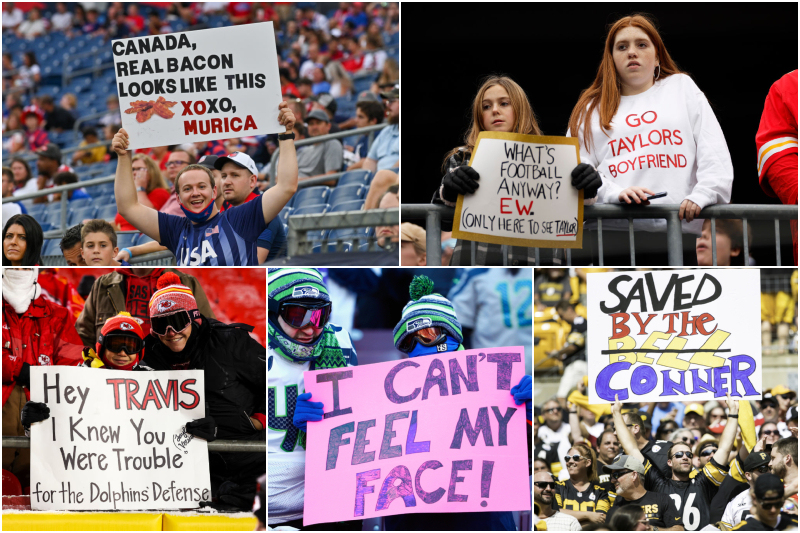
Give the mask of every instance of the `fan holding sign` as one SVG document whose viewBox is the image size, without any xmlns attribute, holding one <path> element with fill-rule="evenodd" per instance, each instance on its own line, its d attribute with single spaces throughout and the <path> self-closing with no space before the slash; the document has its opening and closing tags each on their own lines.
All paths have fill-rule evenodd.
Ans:
<svg viewBox="0 0 800 533">
<path fill-rule="evenodd" d="M 516 82 L 505 76 L 490 76 L 484 81 L 475 98 L 473 108 L 473 123 L 465 138 L 465 145 L 452 149 L 445 162 L 446 173 L 432 200 L 432 204 L 461 206 L 454 222 L 442 221 L 445 232 L 452 226 L 463 233 L 454 250 L 451 265 L 503 265 L 505 256 L 509 264 L 517 266 L 534 264 L 533 249 L 500 248 L 502 243 L 520 246 L 569 247 L 580 246 L 582 211 L 578 191 L 583 191 L 584 202 L 593 203 L 602 180 L 591 166 L 578 163 L 576 145 L 565 138 L 541 137 L 541 133 L 529 101 L 524 91 Z M 482 159 L 481 168 L 488 164 L 488 174 L 476 171 L 477 148 L 482 139 L 489 160 Z M 573 219 L 557 215 L 572 205 Z M 476 195 L 482 175 L 485 190 Z M 571 187 L 561 184 L 566 176 L 571 176 Z M 540 208 L 544 209 L 542 221 L 535 218 Z M 485 243 L 477 245 L 463 237 Z M 559 152 L 559 167 L 553 157 Z M 568 163 L 569 153 L 561 153 L 572 151 L 572 162 Z M 464 210 L 463 201 L 470 205 Z"/>
</svg>

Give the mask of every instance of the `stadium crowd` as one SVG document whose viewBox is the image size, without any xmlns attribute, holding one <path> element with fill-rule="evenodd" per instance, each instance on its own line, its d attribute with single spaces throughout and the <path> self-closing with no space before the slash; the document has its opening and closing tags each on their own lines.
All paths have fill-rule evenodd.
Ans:
<svg viewBox="0 0 800 533">
<path fill-rule="evenodd" d="M 4 150 L 3 197 L 17 196 L 113 174 L 119 154 L 110 146 L 122 123 L 109 40 L 268 21 L 274 22 L 282 95 L 295 120 L 292 130 L 296 141 L 386 123 L 386 127 L 371 134 L 357 134 L 301 147 L 297 151 L 299 182 L 345 171 L 344 176 L 298 190 L 259 236 L 258 263 L 285 256 L 288 216 L 378 208 L 388 188 L 399 184 L 399 9 L 397 3 L 332 3 L 329 9 L 315 4 L 290 4 L 205 2 L 140 5 L 117 2 L 100 11 L 77 3 L 3 5 L 3 146 Z M 269 189 L 269 175 L 275 176 L 272 157 L 279 145 L 276 134 L 138 149 L 131 165 L 139 203 L 163 213 L 183 216 L 175 186 L 177 175 L 189 165 L 199 163 L 212 171 L 218 191 L 216 203 L 220 212 L 247 202 Z M 68 191 L 67 228 L 89 220 L 107 220 L 117 232 L 137 230 L 117 211 L 112 183 L 107 183 Z M 14 214 L 30 214 L 43 232 L 62 228 L 59 193 L 3 204 L 3 227 Z M 120 263 L 142 254 L 163 250 L 145 234 L 119 234 L 120 251 L 113 254 Z M 247 155 L 246 176 L 229 177 L 213 166 L 217 157 L 236 153 Z M 317 240 L 376 236 L 376 228 L 321 233 Z M 58 255 L 58 238 L 43 242 L 42 256 Z M 398 233 L 394 228 L 384 247 L 397 249 Z"/>
<path fill-rule="evenodd" d="M 84 367 L 88 373 L 104 369 L 139 371 L 203 369 L 205 378 L 206 417 L 186 423 L 186 432 L 210 442 L 216 439 L 265 441 L 266 393 L 264 347 L 265 324 L 252 326 L 242 323 L 227 323 L 216 320 L 214 309 L 226 316 L 233 304 L 229 295 L 210 303 L 205 290 L 215 291 L 226 275 L 203 276 L 205 289 L 194 275 L 170 269 L 148 268 L 62 272 L 32 268 L 3 268 L 2 278 L 3 310 L 3 436 L 27 436 L 32 425 L 48 419 L 50 410 L 46 404 L 30 401 L 31 367 L 61 365 Z M 266 471 L 264 453 L 208 452 L 213 500 L 209 505 L 223 511 L 250 510 L 255 496 L 257 477 Z M 6 496 L 11 487 L 18 487 L 14 494 L 30 494 L 30 448 L 3 448 L 3 486 Z M 251 295 L 250 308 L 260 299 L 262 311 L 250 313 L 251 318 L 263 318 L 264 272 L 254 271 L 231 276 L 225 283 Z M 74 278 L 84 275 L 76 287 Z"/>
<path fill-rule="evenodd" d="M 722 530 L 776 530 L 797 529 L 797 393 L 783 384 L 770 383 L 760 401 L 738 402 L 723 398 L 704 402 L 681 401 L 638 404 L 590 405 L 588 401 L 586 274 L 614 269 L 578 269 L 538 269 L 534 284 L 534 369 L 539 388 L 549 376 L 558 383 L 556 393 L 546 398 L 537 396 L 534 408 L 534 493 L 536 530 L 699 530 L 711 525 Z M 762 346 L 764 355 L 796 353 L 798 272 L 794 269 L 761 269 Z"/>
</svg>

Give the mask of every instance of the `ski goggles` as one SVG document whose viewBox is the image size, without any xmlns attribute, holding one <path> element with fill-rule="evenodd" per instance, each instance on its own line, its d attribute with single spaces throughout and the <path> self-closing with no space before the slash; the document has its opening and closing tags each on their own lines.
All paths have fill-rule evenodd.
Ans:
<svg viewBox="0 0 800 533">
<path fill-rule="evenodd" d="M 168 328 L 172 328 L 175 333 L 179 332 L 186 328 L 191 322 L 191 318 L 189 312 L 185 310 L 181 310 L 167 315 L 160 315 L 151 317 L 151 330 L 159 335 L 167 335 Z"/>
<path fill-rule="evenodd" d="M 318 329 L 324 328 L 330 319 L 332 307 L 330 302 L 311 304 L 292 302 L 281 304 L 277 314 L 291 327 L 297 329 L 303 328 L 309 324 Z"/>
<path fill-rule="evenodd" d="M 116 353 L 124 352 L 129 355 L 134 355 L 139 353 L 143 347 L 143 341 L 137 335 L 137 337 L 125 335 L 107 335 L 103 341 L 103 347 L 108 351 Z"/>
<path fill-rule="evenodd" d="M 445 341 L 447 335 L 443 327 L 436 326 L 420 329 L 405 337 L 399 347 L 400 350 L 404 352 L 409 352 L 413 350 L 417 343 L 419 343 L 426 347 L 430 347 L 440 344 Z"/>
</svg>

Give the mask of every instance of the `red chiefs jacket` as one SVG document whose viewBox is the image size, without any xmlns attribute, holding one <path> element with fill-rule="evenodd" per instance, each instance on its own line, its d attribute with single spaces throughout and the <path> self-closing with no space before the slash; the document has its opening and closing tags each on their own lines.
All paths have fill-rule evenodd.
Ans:
<svg viewBox="0 0 800 533">
<path fill-rule="evenodd" d="M 3 404 L 4 406 L 15 385 L 23 363 L 27 363 L 32 366 L 57 365 L 75 366 L 82 362 L 82 342 L 75 329 L 74 319 L 65 308 L 40 296 L 33 302 L 25 313 L 21 315 L 16 313 L 11 305 L 3 300 L 2 332 L 3 354 L 2 370 Z M 30 392 L 26 390 L 26 395 L 30 400 Z"/>
</svg>

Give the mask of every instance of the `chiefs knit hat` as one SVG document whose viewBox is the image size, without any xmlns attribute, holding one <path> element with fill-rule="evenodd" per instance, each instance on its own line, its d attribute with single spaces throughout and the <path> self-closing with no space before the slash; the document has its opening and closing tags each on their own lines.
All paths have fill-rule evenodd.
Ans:
<svg viewBox="0 0 800 533">
<path fill-rule="evenodd" d="M 103 363 L 109 364 L 105 357 L 103 345 L 108 336 L 124 336 L 137 337 L 144 341 L 145 335 L 137 319 L 132 317 L 128 312 L 121 312 L 121 313 L 107 320 L 103 326 L 95 346 L 95 354 L 100 358 Z M 133 366 L 140 358 L 141 352 L 136 354 L 136 360 L 129 366 Z M 102 365 L 98 361 L 97 365 Z"/>
<path fill-rule="evenodd" d="M 282 302 L 286 300 L 308 299 L 330 301 L 329 294 L 322 275 L 317 269 L 309 268 L 270 268 L 268 272 L 268 311 L 277 313 Z"/>
<path fill-rule="evenodd" d="M 189 311 L 192 318 L 196 318 L 198 310 L 196 301 L 190 288 L 182 284 L 178 275 L 172 272 L 167 272 L 158 278 L 157 286 L 157 290 L 152 296 L 149 303 L 149 315 L 150 317 L 172 313 L 179 310 L 185 310 Z"/>
<path fill-rule="evenodd" d="M 463 342 L 462 329 L 451 302 L 440 294 L 433 293 L 433 282 L 427 276 L 415 276 L 410 284 L 409 291 L 411 299 L 403 310 L 401 319 L 393 331 L 395 346 L 399 349 L 404 339 L 408 336 L 419 330 L 430 327 L 441 327 L 460 344 Z"/>
</svg>

